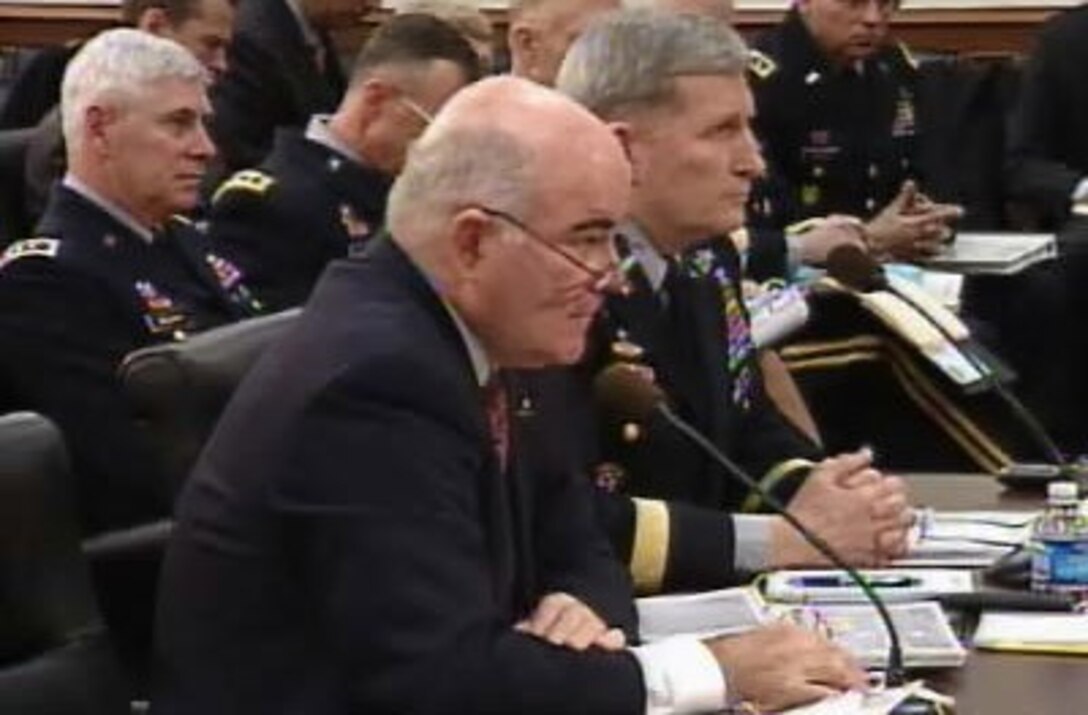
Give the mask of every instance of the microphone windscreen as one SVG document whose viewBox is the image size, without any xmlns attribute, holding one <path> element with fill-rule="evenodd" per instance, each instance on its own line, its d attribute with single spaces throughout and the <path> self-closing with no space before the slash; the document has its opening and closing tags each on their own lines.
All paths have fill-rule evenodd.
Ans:
<svg viewBox="0 0 1088 715">
<path fill-rule="evenodd" d="M 886 283 L 882 268 L 879 263 L 861 247 L 851 244 L 845 244 L 834 247 L 829 253 L 826 262 L 826 270 L 830 276 L 849 288 L 863 292 L 867 292 L 884 288 Z"/>
<path fill-rule="evenodd" d="M 645 422 L 660 404 L 665 403 L 665 396 L 661 389 L 646 377 L 642 369 L 637 366 L 624 363 L 615 363 L 602 370 L 595 378 L 593 386 L 596 403 L 611 419 L 623 422 Z"/>
</svg>

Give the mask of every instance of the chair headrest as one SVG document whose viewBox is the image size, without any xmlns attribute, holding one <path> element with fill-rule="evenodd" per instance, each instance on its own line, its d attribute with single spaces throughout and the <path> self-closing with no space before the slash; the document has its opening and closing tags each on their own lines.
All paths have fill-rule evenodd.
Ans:
<svg viewBox="0 0 1088 715">
<path fill-rule="evenodd" d="M 266 347 L 287 330 L 299 313 L 298 308 L 216 328 L 196 335 L 183 342 L 158 345 L 134 351 L 123 360 L 119 373 L 126 397 L 159 453 L 164 470 L 174 490 L 182 483 L 235 389 Z"/>
</svg>

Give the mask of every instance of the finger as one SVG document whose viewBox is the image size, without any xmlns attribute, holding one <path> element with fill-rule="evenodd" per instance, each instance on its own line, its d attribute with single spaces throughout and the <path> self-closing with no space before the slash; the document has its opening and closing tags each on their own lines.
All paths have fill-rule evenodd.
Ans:
<svg viewBox="0 0 1088 715">
<path fill-rule="evenodd" d="M 842 690 L 863 686 L 867 679 L 865 673 L 849 655 L 837 647 L 828 647 L 823 654 L 816 654 L 806 663 L 805 672 L 808 680 Z"/>
<path fill-rule="evenodd" d="M 848 489 L 854 489 L 872 485 L 877 485 L 882 483 L 883 477 L 880 471 L 870 467 L 857 470 L 857 471 L 841 475 L 837 482 L 839 486 Z"/>
<path fill-rule="evenodd" d="M 607 630 L 594 641 L 593 645 L 607 651 L 620 651 L 626 649 L 626 635 L 620 628 L 612 628 Z"/>
<path fill-rule="evenodd" d="M 591 611 L 581 604 L 573 604 L 564 609 L 555 623 L 548 631 L 545 637 L 551 643 L 568 647 L 581 651 L 586 649 L 607 630 L 607 626 Z"/>
<path fill-rule="evenodd" d="M 745 698 L 753 704 L 758 712 L 778 712 L 838 695 L 841 691 L 816 683 L 800 680 L 795 682 L 785 681 L 772 693 L 770 692 L 757 697 Z"/>
<path fill-rule="evenodd" d="M 550 594 L 543 598 L 528 619 L 528 631 L 539 637 L 545 637 L 560 617 L 565 609 L 575 599 L 565 594 Z"/>
<path fill-rule="evenodd" d="M 835 456 L 820 463 L 819 468 L 835 476 L 837 481 L 841 477 L 869 467 L 873 459 L 873 453 L 868 447 L 864 447 L 854 452 L 844 453 Z"/>
<path fill-rule="evenodd" d="M 902 532 L 889 531 L 885 531 L 878 534 L 877 539 L 877 546 L 880 556 L 886 559 L 892 559 L 900 557 L 906 554 L 909 550 L 909 539 L 907 535 Z"/>
</svg>

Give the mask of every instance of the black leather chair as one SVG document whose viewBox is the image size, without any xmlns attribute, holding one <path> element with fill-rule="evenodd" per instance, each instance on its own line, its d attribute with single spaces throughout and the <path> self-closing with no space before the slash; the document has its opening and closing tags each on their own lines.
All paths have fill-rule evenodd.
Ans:
<svg viewBox="0 0 1088 715">
<path fill-rule="evenodd" d="M 25 177 L 27 150 L 36 130 L 32 127 L 24 129 L 0 130 L 0 250 L 15 240 L 28 237 L 33 227 L 27 212 L 25 184 Z"/>
<path fill-rule="evenodd" d="M 127 356 L 119 369 L 124 390 L 151 442 L 156 447 L 174 495 L 182 485 L 235 388 L 266 346 L 288 328 L 298 313 L 296 309 L 220 327 L 194 336 L 183 342 L 158 345 L 138 350 Z"/>
<path fill-rule="evenodd" d="M 57 429 L 47 419 L 32 413 L 16 413 L 0 417 L 0 713 L 35 715 L 117 715 L 128 712 L 128 690 L 118 668 L 108 632 L 103 625 L 80 548 L 75 512 L 71 499 L 72 486 L 63 441 Z"/>
</svg>

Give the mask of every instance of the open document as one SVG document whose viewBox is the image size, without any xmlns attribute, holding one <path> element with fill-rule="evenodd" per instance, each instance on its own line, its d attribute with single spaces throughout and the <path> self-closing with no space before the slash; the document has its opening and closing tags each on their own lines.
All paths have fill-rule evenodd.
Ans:
<svg viewBox="0 0 1088 715">
<path fill-rule="evenodd" d="M 773 620 L 788 620 L 823 633 L 853 654 L 864 667 L 881 668 L 887 663 L 889 644 L 888 635 L 874 608 L 867 604 L 766 604 L 754 588 L 736 588 L 692 594 L 643 598 L 637 601 L 642 639 L 649 642 L 677 635 L 708 637 L 741 633 Z M 943 611 L 936 602 L 891 604 L 889 609 L 904 649 L 904 658 L 906 666 L 926 668 L 958 666 L 963 663 L 966 653 L 956 638 Z"/>
</svg>

